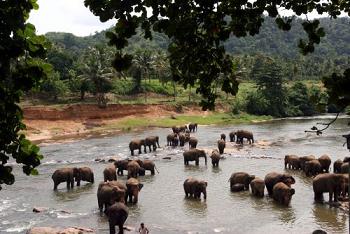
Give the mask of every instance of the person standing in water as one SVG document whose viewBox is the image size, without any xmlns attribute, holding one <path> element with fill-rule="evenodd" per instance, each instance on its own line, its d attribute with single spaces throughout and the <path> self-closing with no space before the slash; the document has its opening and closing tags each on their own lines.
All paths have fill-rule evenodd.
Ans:
<svg viewBox="0 0 350 234">
<path fill-rule="evenodd" d="M 142 223 L 140 224 L 139 233 L 142 234 L 148 234 L 149 233 L 149 229 L 148 231 L 147 227 L 144 226 L 144 223 Z"/>
</svg>

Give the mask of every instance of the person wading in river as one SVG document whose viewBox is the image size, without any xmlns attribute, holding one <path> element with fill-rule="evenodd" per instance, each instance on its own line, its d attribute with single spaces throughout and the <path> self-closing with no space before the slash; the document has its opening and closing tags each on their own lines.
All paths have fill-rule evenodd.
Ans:
<svg viewBox="0 0 350 234">
<path fill-rule="evenodd" d="M 149 229 L 148 231 L 147 227 L 144 226 L 144 223 L 142 223 L 140 224 L 139 233 L 144 234 L 148 234 L 149 233 Z"/>
</svg>

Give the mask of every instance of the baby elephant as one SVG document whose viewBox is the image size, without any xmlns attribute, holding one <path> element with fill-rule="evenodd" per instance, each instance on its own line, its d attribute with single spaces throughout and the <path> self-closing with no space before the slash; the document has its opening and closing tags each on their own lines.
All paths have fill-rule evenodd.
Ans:
<svg viewBox="0 0 350 234">
<path fill-rule="evenodd" d="M 219 139 L 217 143 L 220 154 L 223 154 L 224 152 L 224 150 L 226 145 L 225 140 L 221 139 L 220 141 Z"/>
<path fill-rule="evenodd" d="M 264 197 L 264 194 L 265 184 L 264 180 L 259 178 L 256 178 L 250 182 L 250 184 L 251 190 L 253 195 L 259 197 Z"/>
<path fill-rule="evenodd" d="M 183 184 L 184 190 L 186 197 L 191 196 L 189 197 L 193 197 L 196 199 L 200 199 L 201 194 L 202 192 L 205 200 L 207 195 L 206 191 L 207 183 L 208 182 L 201 180 L 200 180 L 193 178 L 189 177 L 191 178 L 186 179 Z"/>
<path fill-rule="evenodd" d="M 211 155 L 210 158 L 211 158 L 213 167 L 217 167 L 219 166 L 219 162 L 221 157 L 219 151 L 215 149 L 216 150 L 213 150 Z"/>
<path fill-rule="evenodd" d="M 274 185 L 273 190 L 273 195 L 272 195 L 274 200 L 283 205 L 288 206 L 290 202 L 292 197 L 295 193 L 295 190 L 291 188 L 282 182 L 278 182 L 278 183 Z"/>
<path fill-rule="evenodd" d="M 110 234 L 114 234 L 116 233 L 115 226 L 118 226 L 119 228 L 119 234 L 123 234 L 124 233 L 123 226 L 125 222 L 128 217 L 128 209 L 125 205 L 124 203 L 118 202 L 116 203 L 115 203 L 107 209 L 106 214 L 108 217 L 109 224 Z"/>
</svg>

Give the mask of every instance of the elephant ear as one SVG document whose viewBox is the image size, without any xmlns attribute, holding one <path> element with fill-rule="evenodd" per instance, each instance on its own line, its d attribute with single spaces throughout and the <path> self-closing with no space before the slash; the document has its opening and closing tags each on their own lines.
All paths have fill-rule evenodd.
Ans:
<svg viewBox="0 0 350 234">
<path fill-rule="evenodd" d="M 290 194 L 293 195 L 295 194 L 295 189 L 291 188 L 293 189 L 290 189 Z"/>
<path fill-rule="evenodd" d="M 141 182 L 138 186 L 139 190 L 140 191 L 143 187 L 144 186 Z"/>
</svg>

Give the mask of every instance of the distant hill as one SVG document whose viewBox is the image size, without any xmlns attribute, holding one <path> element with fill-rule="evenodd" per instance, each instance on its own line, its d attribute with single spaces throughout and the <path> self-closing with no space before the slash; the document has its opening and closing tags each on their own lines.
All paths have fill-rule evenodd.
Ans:
<svg viewBox="0 0 350 234">
<path fill-rule="evenodd" d="M 252 54 L 261 53 L 288 59 L 292 59 L 300 56 L 297 45 L 300 38 L 306 38 L 306 35 L 299 23 L 294 23 L 293 27 L 289 32 L 285 32 L 278 29 L 273 19 L 267 17 L 259 34 L 253 37 L 249 36 L 242 38 L 231 37 L 224 45 L 229 53 L 236 54 Z M 325 27 L 326 37 L 322 39 L 320 45 L 317 45 L 315 51 L 312 56 L 321 57 L 327 56 L 328 57 L 350 56 L 350 18 L 340 18 L 333 20 L 326 18 L 320 18 L 321 25 Z M 70 33 L 60 33 L 50 32 L 45 35 L 51 42 L 60 44 L 66 49 L 79 53 L 80 50 L 83 50 L 90 46 L 101 43 L 107 43 L 104 30 L 91 36 L 81 37 L 77 37 Z M 154 33 L 154 41 L 145 40 L 139 32 L 138 34 L 129 40 L 130 49 L 137 47 L 145 48 L 166 50 L 169 42 L 168 38 L 164 34 Z M 302 20 L 297 19 L 298 22 Z"/>
</svg>

